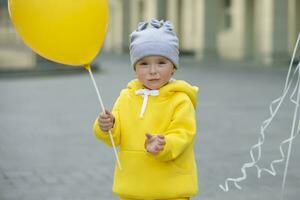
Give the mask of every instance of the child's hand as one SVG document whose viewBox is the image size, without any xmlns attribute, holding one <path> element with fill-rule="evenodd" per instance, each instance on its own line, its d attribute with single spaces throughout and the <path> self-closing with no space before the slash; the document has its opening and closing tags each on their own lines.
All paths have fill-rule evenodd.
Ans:
<svg viewBox="0 0 300 200">
<path fill-rule="evenodd" d="M 166 143 L 163 135 L 154 135 L 147 133 L 146 135 L 145 148 L 147 152 L 152 154 L 156 154 L 163 150 Z"/>
<path fill-rule="evenodd" d="M 110 111 L 105 110 L 105 113 L 101 113 L 99 116 L 98 120 L 98 124 L 100 128 L 103 132 L 107 132 L 114 126 L 115 118 L 112 113 L 108 112 Z"/>
</svg>

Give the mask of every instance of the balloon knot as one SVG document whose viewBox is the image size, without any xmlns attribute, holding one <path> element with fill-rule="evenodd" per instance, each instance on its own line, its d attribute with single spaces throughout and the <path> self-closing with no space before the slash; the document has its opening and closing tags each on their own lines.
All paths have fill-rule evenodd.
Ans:
<svg viewBox="0 0 300 200">
<path fill-rule="evenodd" d="M 91 71 L 91 67 L 90 64 L 86 64 L 85 66 L 84 64 L 84 68 L 89 71 L 90 69 Z"/>
</svg>

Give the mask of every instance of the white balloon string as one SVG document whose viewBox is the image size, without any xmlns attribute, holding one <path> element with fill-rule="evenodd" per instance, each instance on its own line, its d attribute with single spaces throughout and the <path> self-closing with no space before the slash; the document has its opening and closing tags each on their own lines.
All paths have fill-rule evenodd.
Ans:
<svg viewBox="0 0 300 200">
<path fill-rule="evenodd" d="M 89 73 L 93 83 L 95 89 L 97 94 L 100 105 L 103 113 L 105 113 L 105 109 L 100 93 L 97 85 L 92 72 L 90 66 L 91 65 L 87 65 L 85 68 L 87 69 Z M 115 156 L 118 166 L 120 170 L 122 169 L 120 160 L 119 159 L 117 151 L 113 138 L 111 130 L 109 130 L 109 135 L 113 148 Z"/>
<path fill-rule="evenodd" d="M 282 184 L 281 196 L 281 200 L 283 200 L 285 188 L 285 185 L 287 173 L 290 157 L 292 146 L 293 139 L 296 137 L 294 136 L 298 134 L 296 133 L 295 135 L 295 127 L 298 113 L 300 92 L 299 81 L 300 74 L 299 72 L 299 68 L 300 64 L 298 64 L 298 78 L 297 83 L 295 89 L 292 94 L 291 97 L 291 101 L 296 104 L 294 114 L 292 127 L 290 135 L 290 138 L 287 140 L 289 143 L 288 151 L 286 161 L 284 173 Z M 295 95 L 296 87 L 298 88 L 297 94 L 297 98 L 296 102 L 292 100 L 294 93 Z M 299 125 L 299 122 L 298 123 Z M 281 149 L 281 146 L 280 147 Z"/>
<path fill-rule="evenodd" d="M 294 135 L 294 129 L 297 117 L 299 103 L 299 99 L 298 97 L 300 92 L 299 89 L 299 83 L 300 73 L 299 75 L 300 62 L 296 67 L 293 74 L 291 75 L 292 66 L 294 62 L 295 55 L 298 48 L 300 37 L 299 33 L 293 53 L 288 72 L 286 79 L 285 86 L 281 96 L 270 103 L 269 109 L 270 113 L 270 117 L 262 122 L 260 129 L 260 136 L 257 143 L 250 148 L 250 152 L 251 162 L 246 163 L 241 167 L 242 176 L 235 178 L 227 178 L 224 185 L 218 185 L 225 192 L 229 191 L 229 182 L 232 182 L 238 190 L 242 188 L 238 183 L 242 182 L 242 181 L 247 179 L 247 175 L 246 170 L 247 168 L 256 167 L 258 179 L 261 177 L 261 172 L 265 171 L 274 176 L 276 175 L 276 170 L 275 172 L 274 164 L 283 162 L 285 159 L 285 155 L 282 149 L 282 147 L 285 143 L 289 142 L 289 149 L 288 153 L 287 158 L 285 173 L 282 185 L 282 195 L 284 191 L 285 180 L 291 149 L 292 144 L 292 140 L 297 136 L 299 132 L 300 127 L 299 123 L 296 133 Z M 273 160 L 270 165 L 270 169 L 260 168 L 257 163 L 261 158 L 261 148 L 265 141 L 265 131 L 272 121 L 277 113 L 289 90 L 294 80 L 296 73 L 298 73 L 298 78 L 291 96 L 290 97 L 290 101 L 295 104 L 296 104 L 295 108 L 293 121 L 293 125 L 290 138 L 285 140 L 281 143 L 279 147 L 281 158 L 276 160 Z M 298 87 L 297 100 L 295 101 L 293 97 Z M 254 153 L 256 149 L 256 157 Z"/>
</svg>

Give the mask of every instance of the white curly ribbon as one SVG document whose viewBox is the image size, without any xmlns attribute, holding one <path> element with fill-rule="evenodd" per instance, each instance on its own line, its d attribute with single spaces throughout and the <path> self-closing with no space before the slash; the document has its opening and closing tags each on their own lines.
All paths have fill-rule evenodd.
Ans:
<svg viewBox="0 0 300 200">
<path fill-rule="evenodd" d="M 227 178 L 224 185 L 218 185 L 223 191 L 228 192 L 230 187 L 228 185 L 231 181 L 235 186 L 236 188 L 241 189 L 243 188 L 237 183 L 243 182 L 242 181 L 247 179 L 246 168 L 256 167 L 257 173 L 258 178 L 260 178 L 263 171 L 264 171 L 274 176 L 276 176 L 277 173 L 274 167 L 274 165 L 282 162 L 286 160 L 284 173 L 282 185 L 281 198 L 282 200 L 284 194 L 286 177 L 288 168 L 291 151 L 292 147 L 292 143 L 299 133 L 300 128 L 299 117 L 299 111 L 298 111 L 300 99 L 300 88 L 299 84 L 300 80 L 300 61 L 298 64 L 293 73 L 291 73 L 294 60 L 298 48 L 300 37 L 299 33 L 293 53 L 288 72 L 286 79 L 285 86 L 281 96 L 271 102 L 269 107 L 270 113 L 270 117 L 262 122 L 260 130 L 260 136 L 257 143 L 250 148 L 251 162 L 246 163 L 241 167 L 242 176 L 235 178 Z M 261 148 L 264 143 L 265 139 L 265 131 L 272 121 L 276 115 L 282 103 L 285 99 L 291 86 L 294 81 L 295 77 L 297 77 L 294 90 L 288 99 L 295 105 L 295 107 L 291 132 L 289 138 L 281 142 L 279 149 L 281 158 L 271 161 L 269 169 L 259 167 L 257 163 L 261 158 Z M 285 154 L 283 150 L 283 146 L 288 143 L 289 145 L 287 154 Z"/>
</svg>

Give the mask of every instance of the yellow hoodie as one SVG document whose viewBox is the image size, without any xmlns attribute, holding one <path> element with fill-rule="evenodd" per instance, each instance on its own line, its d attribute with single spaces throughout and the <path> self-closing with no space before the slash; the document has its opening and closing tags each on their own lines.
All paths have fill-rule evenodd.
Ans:
<svg viewBox="0 0 300 200">
<path fill-rule="evenodd" d="M 137 90 L 144 89 L 138 79 L 128 82 L 127 88 L 122 91 L 115 104 L 112 112 L 115 117 L 115 123 L 112 132 L 115 143 L 120 146 L 119 156 L 122 166 L 122 171 L 115 167 L 115 174 L 113 190 L 116 194 L 124 198 L 141 199 L 163 199 L 185 197 L 190 197 L 194 195 L 198 192 L 197 171 L 194 155 L 193 147 L 196 128 L 195 110 L 196 106 L 198 88 L 189 84 L 184 81 L 176 80 L 171 81 L 166 85 L 159 89 L 159 94 L 156 96 L 149 96 L 148 100 L 143 116 L 140 116 L 143 102 L 143 95 L 136 94 Z M 166 144 L 163 151 L 156 155 L 149 154 L 145 150 L 144 145 L 146 137 L 146 133 L 165 135 Z M 94 125 L 94 131 L 96 136 L 107 144 L 111 146 L 111 142 L 107 133 L 101 131 L 96 118 Z"/>
</svg>

